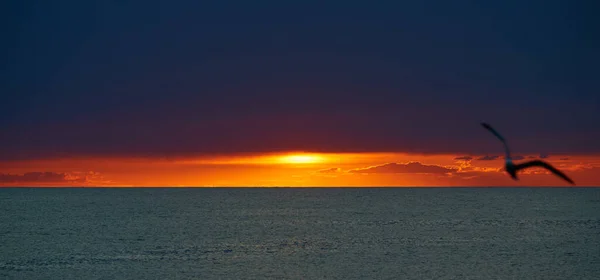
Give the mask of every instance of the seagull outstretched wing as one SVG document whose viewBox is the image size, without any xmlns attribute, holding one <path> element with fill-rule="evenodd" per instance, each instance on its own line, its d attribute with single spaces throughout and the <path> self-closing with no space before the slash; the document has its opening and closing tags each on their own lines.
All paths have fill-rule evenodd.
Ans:
<svg viewBox="0 0 600 280">
<path fill-rule="evenodd" d="M 503 136 L 502 136 L 490 125 L 484 122 L 485 123 L 481 123 L 481 125 L 495 135 L 503 144 L 505 149 L 506 157 L 507 159 L 510 158 L 510 153 L 509 148 L 506 141 Z"/>
<path fill-rule="evenodd" d="M 524 169 L 531 167 L 541 167 L 546 169 L 550 171 L 554 174 L 560 177 L 573 185 L 575 185 L 574 181 L 562 172 L 551 165 L 550 164 L 540 160 L 534 160 L 526 162 L 520 164 L 516 164 L 515 167 L 516 171 Z"/>
</svg>

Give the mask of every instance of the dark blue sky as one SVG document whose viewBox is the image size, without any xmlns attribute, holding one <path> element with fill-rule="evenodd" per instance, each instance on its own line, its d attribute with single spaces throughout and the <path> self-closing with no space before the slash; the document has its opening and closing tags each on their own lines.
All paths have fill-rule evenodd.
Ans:
<svg viewBox="0 0 600 280">
<path fill-rule="evenodd" d="M 145 1 L 8 1 L 2 25 L 9 27 L 2 45 L 2 101 L 0 105 L 0 156 L 7 158 L 38 158 L 51 156 L 104 155 L 162 155 L 293 150 L 332 151 L 383 151 L 475 153 L 499 153 L 498 144 L 478 124 L 484 120 L 494 124 L 513 143 L 515 151 L 537 153 L 600 153 L 600 112 L 597 28 L 600 24 L 593 15 L 593 1 L 402 1 L 398 3 L 295 1 L 212 1 Z"/>
</svg>

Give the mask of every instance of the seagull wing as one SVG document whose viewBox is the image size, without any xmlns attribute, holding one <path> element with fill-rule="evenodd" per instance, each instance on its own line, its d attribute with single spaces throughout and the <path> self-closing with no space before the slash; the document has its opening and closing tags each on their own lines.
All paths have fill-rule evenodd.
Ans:
<svg viewBox="0 0 600 280">
<path fill-rule="evenodd" d="M 540 160 L 533 160 L 531 161 L 530 161 L 515 165 L 516 171 L 523 169 L 525 169 L 531 167 L 541 167 L 546 169 L 550 171 L 554 174 L 560 177 L 573 185 L 575 185 L 574 181 L 562 172 L 554 167 L 548 163 Z"/>
<path fill-rule="evenodd" d="M 505 149 L 506 157 L 506 158 L 510 158 L 510 152 L 506 141 L 503 136 L 501 136 L 492 126 L 487 123 L 481 123 L 481 125 L 495 135 L 503 144 Z"/>
</svg>

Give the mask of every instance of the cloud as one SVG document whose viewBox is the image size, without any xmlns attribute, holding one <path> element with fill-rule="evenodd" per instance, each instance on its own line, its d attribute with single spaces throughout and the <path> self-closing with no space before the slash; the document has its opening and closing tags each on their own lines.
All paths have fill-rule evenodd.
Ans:
<svg viewBox="0 0 600 280">
<path fill-rule="evenodd" d="M 330 168 L 326 169 L 318 170 L 317 173 L 324 174 L 332 174 L 341 172 L 341 168 Z"/>
<path fill-rule="evenodd" d="M 469 171 L 465 171 L 456 173 L 450 175 L 454 178 L 460 178 L 465 179 L 467 180 L 476 178 L 481 176 L 482 173 L 478 171 L 475 171 L 471 170 Z"/>
<path fill-rule="evenodd" d="M 469 161 L 473 159 L 473 157 L 469 156 L 460 156 L 462 157 L 458 157 L 454 158 L 454 160 L 459 161 Z"/>
<path fill-rule="evenodd" d="M 504 168 L 500 167 L 473 167 L 465 171 L 480 172 L 478 173 L 496 172 L 502 172 Z"/>
<path fill-rule="evenodd" d="M 5 183 L 40 183 L 38 182 L 47 183 L 53 183 L 66 182 L 77 181 L 70 176 L 66 173 L 44 172 L 28 172 L 20 175 L 6 174 L 0 174 L 0 182 Z"/>
<path fill-rule="evenodd" d="M 574 165 L 564 167 L 564 170 L 578 171 L 587 170 L 598 169 L 598 167 L 588 163 L 579 163 L 575 164 L 572 164 Z"/>
<path fill-rule="evenodd" d="M 496 155 L 491 155 L 493 156 L 488 155 L 477 158 L 476 160 L 484 161 L 488 161 L 495 160 L 500 158 L 500 156 Z M 519 155 L 515 155 L 511 156 L 511 159 L 516 160 L 520 160 L 525 159 L 525 156 Z M 532 158 L 536 158 L 534 157 L 529 157 Z M 456 157 L 455 160 L 457 159 Z"/>
<path fill-rule="evenodd" d="M 351 173 L 376 174 L 375 173 L 383 174 L 381 173 L 409 173 L 432 174 L 441 174 L 452 173 L 457 171 L 457 169 L 444 167 L 437 165 L 429 165 L 423 164 L 419 162 L 410 162 L 405 164 L 401 163 L 388 163 L 381 165 L 364 168 L 355 169 L 348 171 Z"/>
<path fill-rule="evenodd" d="M 499 155 L 486 155 L 476 159 L 476 160 L 485 161 L 497 160 L 497 159 L 501 158 Z M 510 157 L 513 160 L 522 160 L 526 158 L 525 156 L 519 155 L 514 155 Z M 531 156 L 528 158 L 536 158 Z M 459 159 L 460 158 L 455 158 L 455 160 Z M 501 157 L 503 158 L 505 157 Z"/>
<path fill-rule="evenodd" d="M 496 155 L 492 156 L 487 155 L 479 158 L 476 159 L 479 160 L 485 161 L 490 160 L 495 160 L 499 158 L 500 157 Z"/>
<path fill-rule="evenodd" d="M 462 172 L 468 170 L 472 170 L 473 168 L 473 166 L 471 164 L 473 157 L 469 156 L 460 156 L 462 157 L 458 157 L 454 158 L 458 165 L 458 172 Z"/>
<path fill-rule="evenodd" d="M 549 157 L 549 155 L 547 154 L 540 154 L 539 158 L 544 159 Z"/>
<path fill-rule="evenodd" d="M 534 156 L 528 156 L 529 159 L 533 159 L 537 157 Z"/>
<path fill-rule="evenodd" d="M 560 158 L 560 160 L 565 161 L 570 160 L 570 158 L 566 157 L 562 158 Z"/>
<path fill-rule="evenodd" d="M 53 172 L 27 172 L 23 174 L 8 174 L 0 173 L 0 184 L 23 185 L 21 184 L 44 185 L 84 185 L 97 184 L 112 183 L 109 181 L 105 180 L 101 174 L 97 172 L 89 171 L 91 172 L 67 172 L 63 173 Z"/>
</svg>

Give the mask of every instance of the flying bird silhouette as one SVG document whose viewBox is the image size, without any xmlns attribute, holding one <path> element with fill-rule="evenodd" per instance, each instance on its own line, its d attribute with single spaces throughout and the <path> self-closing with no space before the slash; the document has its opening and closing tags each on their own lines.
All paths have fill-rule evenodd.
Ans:
<svg viewBox="0 0 600 280">
<path fill-rule="evenodd" d="M 481 123 L 482 126 L 488 130 L 498 138 L 503 143 L 505 151 L 505 170 L 514 180 L 518 180 L 517 172 L 524 169 L 532 167 L 541 167 L 546 169 L 573 185 L 575 185 L 574 181 L 562 172 L 546 162 L 541 160 L 533 160 L 518 164 L 513 163 L 510 155 L 510 151 L 506 140 L 493 128 L 489 124 L 485 123 Z"/>
</svg>

